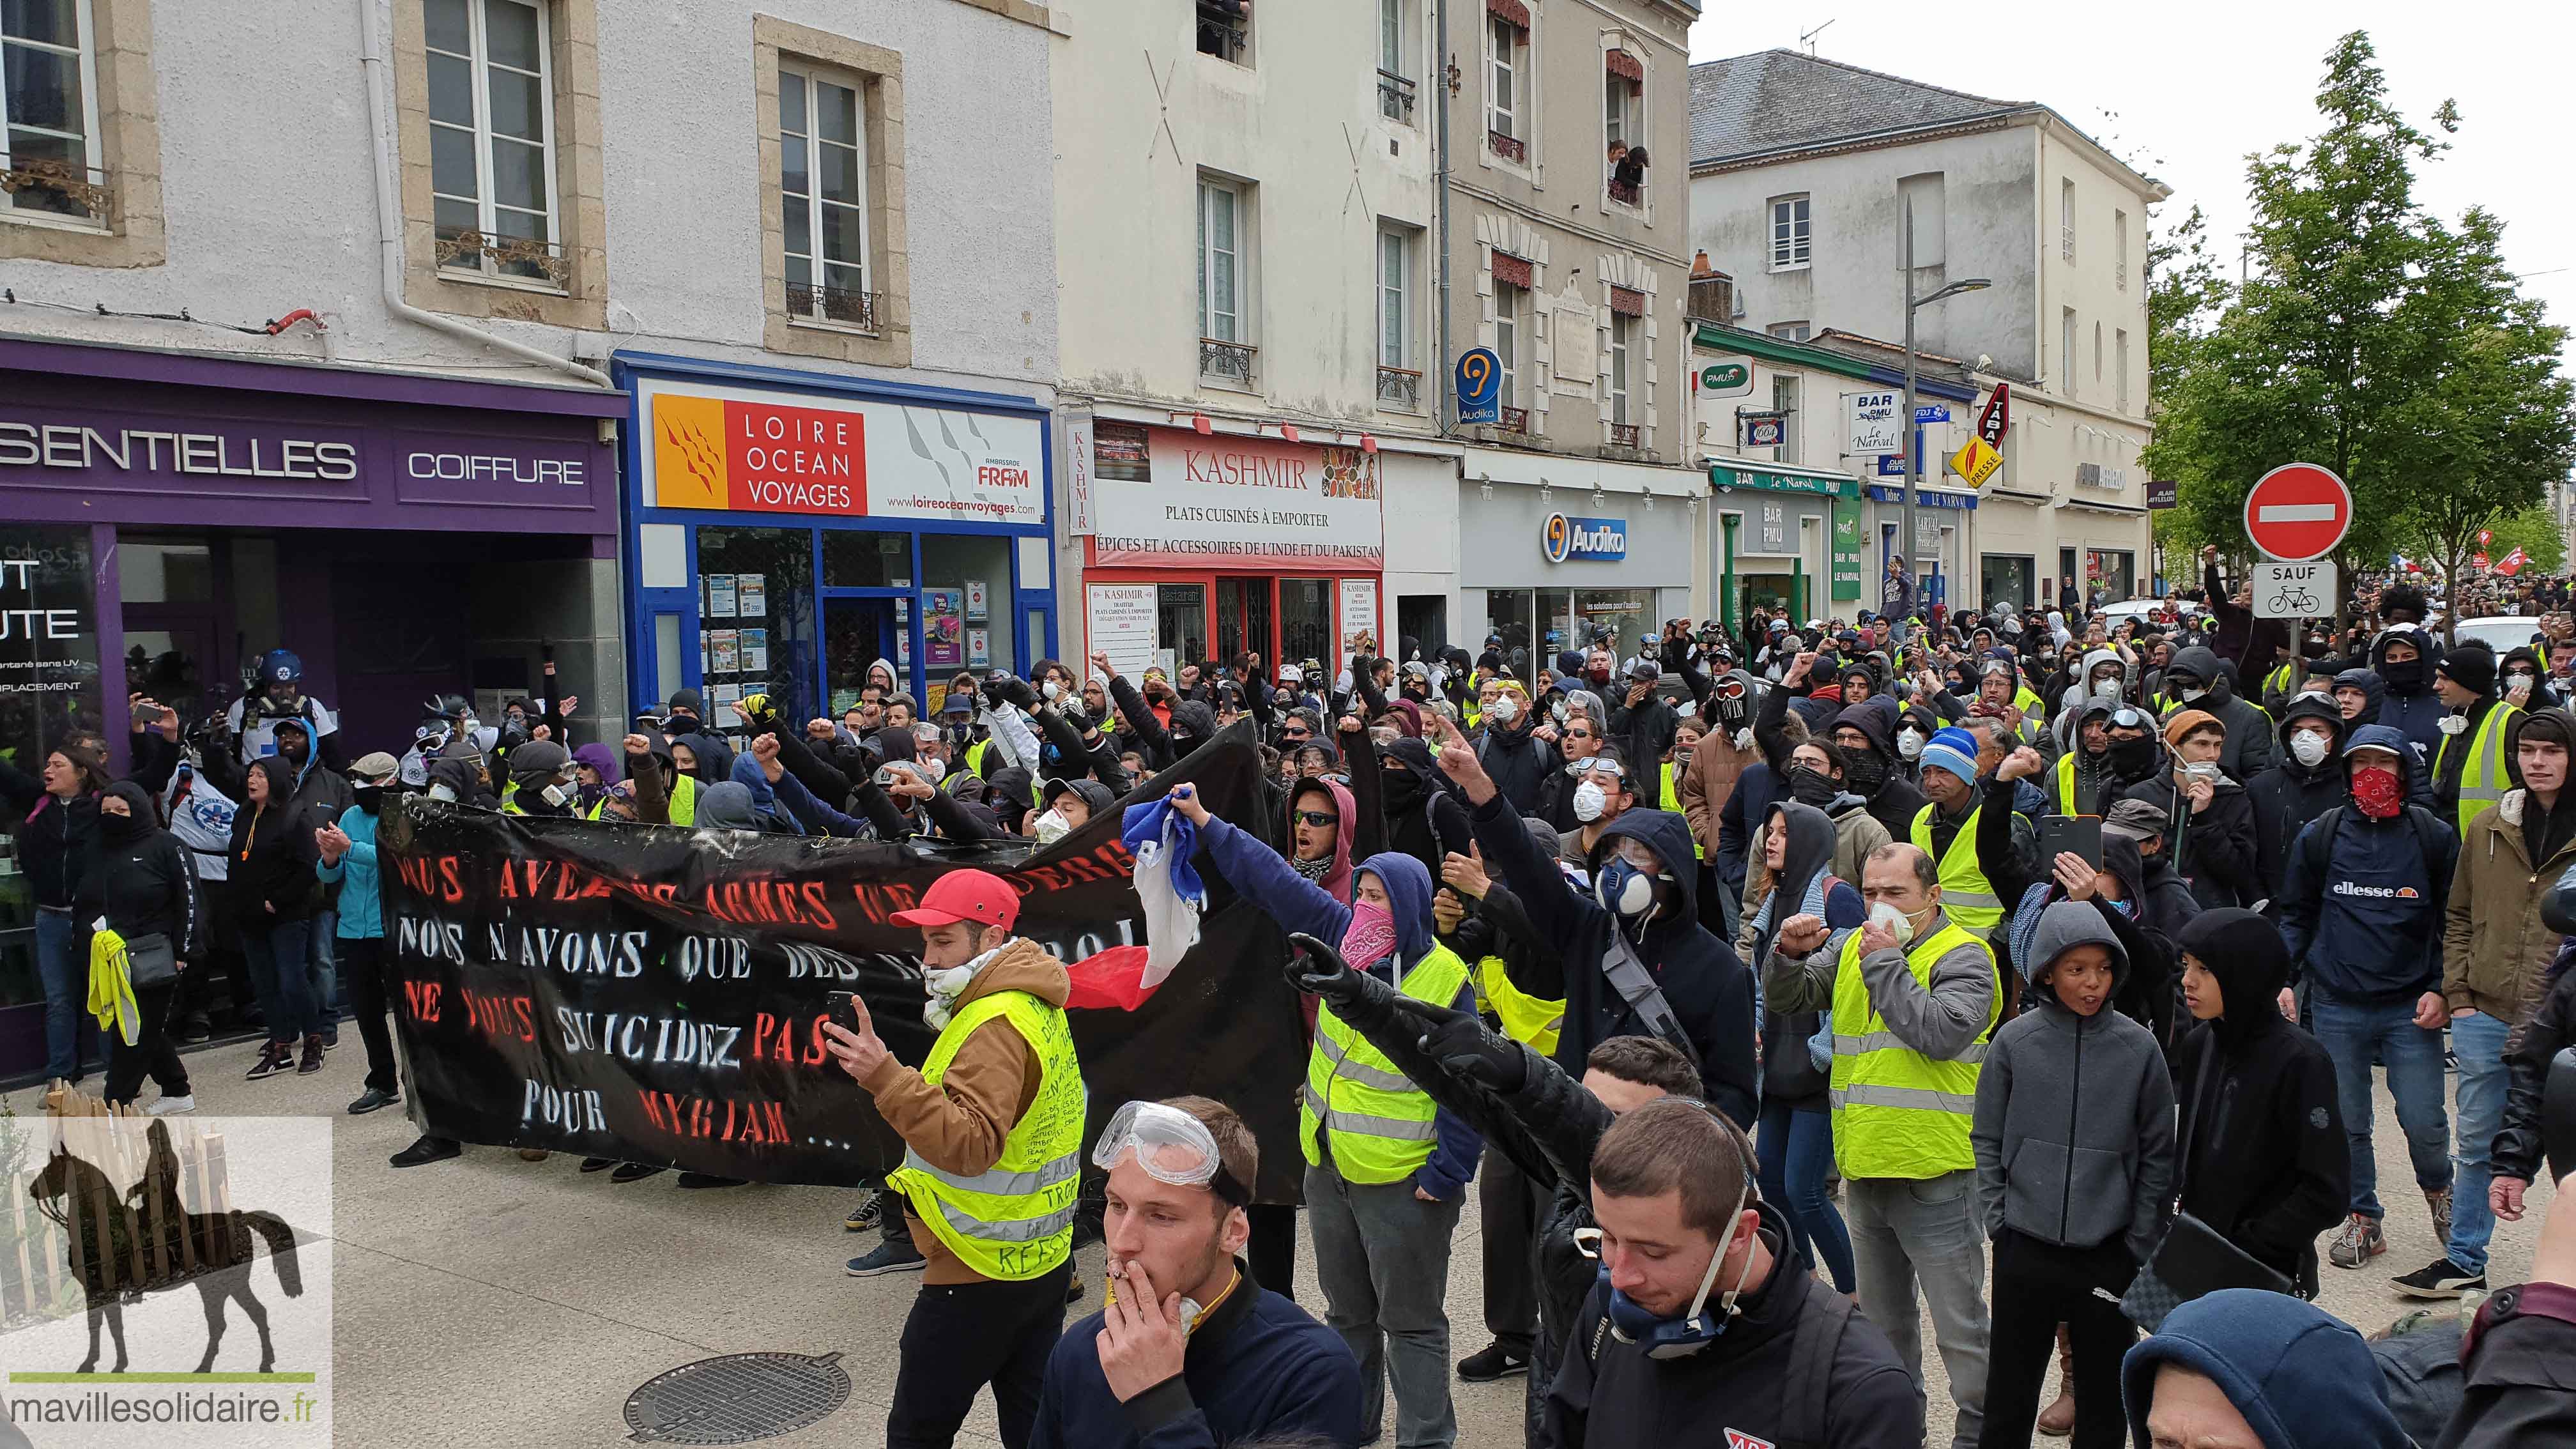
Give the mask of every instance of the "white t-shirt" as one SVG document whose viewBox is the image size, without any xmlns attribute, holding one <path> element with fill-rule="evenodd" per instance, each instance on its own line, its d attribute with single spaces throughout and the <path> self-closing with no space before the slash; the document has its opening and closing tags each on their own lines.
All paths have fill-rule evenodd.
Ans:
<svg viewBox="0 0 2576 1449">
<path fill-rule="evenodd" d="M 228 880 L 230 834 L 238 806 L 191 766 L 182 761 L 161 793 L 161 803 L 172 833 L 189 849 L 198 879 L 206 881 Z"/>
<path fill-rule="evenodd" d="M 230 708 L 227 717 L 227 728 L 239 737 L 240 762 L 246 765 L 256 758 L 278 754 L 274 736 L 275 725 L 290 716 L 281 716 L 264 711 L 259 719 L 246 730 L 244 726 L 247 699 L 237 699 Z M 319 701 L 307 697 L 303 703 L 303 715 L 313 730 L 313 742 L 318 749 L 320 738 L 337 732 L 336 716 Z"/>
</svg>

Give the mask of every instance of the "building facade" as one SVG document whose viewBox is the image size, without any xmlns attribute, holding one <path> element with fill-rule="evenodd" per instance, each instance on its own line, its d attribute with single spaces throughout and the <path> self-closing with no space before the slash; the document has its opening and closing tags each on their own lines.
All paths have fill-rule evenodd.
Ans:
<svg viewBox="0 0 2576 1449">
<path fill-rule="evenodd" d="M 2167 194 L 2042 104 L 1991 100 L 1783 50 L 1697 65 L 1692 71 L 1693 241 L 1734 279 L 1735 325 L 1793 342 L 1836 332 L 1871 340 L 1901 370 L 1908 294 L 1924 298 L 1955 282 L 1981 279 L 1989 284 L 1917 310 L 1916 348 L 2011 388 L 2014 420 L 2001 474 L 1986 485 L 1975 560 L 1958 565 L 1984 596 L 2054 604 L 2068 588 L 2122 598 L 2148 590 L 2149 531 L 2138 454 L 2147 441 L 2146 208 Z M 1908 274 L 1904 218 L 1911 212 L 1912 273 Z"/>
</svg>

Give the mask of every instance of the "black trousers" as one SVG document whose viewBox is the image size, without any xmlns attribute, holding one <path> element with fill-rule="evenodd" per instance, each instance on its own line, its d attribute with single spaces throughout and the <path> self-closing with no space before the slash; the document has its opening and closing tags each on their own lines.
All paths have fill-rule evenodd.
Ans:
<svg viewBox="0 0 2576 1449">
<path fill-rule="evenodd" d="M 1505 1154 L 1488 1145 L 1476 1184 L 1482 1225 L 1481 1270 L 1485 1325 L 1497 1343 L 1524 1360 L 1531 1355 L 1538 1322 L 1535 1255 L 1538 1208 L 1532 1183 Z"/>
<path fill-rule="evenodd" d="M 386 984 L 384 939 L 339 937 L 335 943 L 342 988 L 350 1000 L 364 1047 L 368 1070 L 363 1086 L 387 1093 L 398 1092 L 398 1064 L 388 1025 L 389 998 Z"/>
<path fill-rule="evenodd" d="M 2055 1355 L 2057 1324 L 2069 1325 L 2077 1416 L 2071 1443 L 2074 1449 L 2122 1449 L 2129 1441 L 2122 1403 L 2121 1363 L 2137 1334 L 2114 1300 L 2134 1274 L 2134 1263 L 2119 1238 L 2090 1249 L 2069 1249 L 2028 1238 L 2007 1227 L 1994 1238 L 1989 1355 L 1981 1449 L 2024 1449 L 2031 1441 L 2048 1368 Z"/>
<path fill-rule="evenodd" d="M 195 974 L 193 966 L 177 980 L 135 992 L 139 1018 L 136 1042 L 129 1047 L 114 1030 L 103 1033 L 108 1051 L 104 1100 L 113 1104 L 133 1103 L 147 1074 L 158 1083 L 165 1098 L 191 1095 L 188 1073 L 167 1031 L 174 1003 L 187 976 Z"/>
<path fill-rule="evenodd" d="M 1255 1204 L 1246 1208 L 1250 1232 L 1245 1255 L 1252 1278 L 1260 1287 L 1292 1298 L 1297 1230 L 1297 1206 L 1293 1204 Z"/>
<path fill-rule="evenodd" d="M 1007 1449 L 1025 1449 L 1033 1434 L 1047 1360 L 1060 1335 L 1073 1266 L 1071 1260 L 1032 1281 L 923 1285 L 908 1316 L 900 1339 L 900 1359 L 887 1428 L 887 1449 L 949 1449 L 980 1388 L 991 1383 L 996 1402 L 1001 1440 Z"/>
</svg>

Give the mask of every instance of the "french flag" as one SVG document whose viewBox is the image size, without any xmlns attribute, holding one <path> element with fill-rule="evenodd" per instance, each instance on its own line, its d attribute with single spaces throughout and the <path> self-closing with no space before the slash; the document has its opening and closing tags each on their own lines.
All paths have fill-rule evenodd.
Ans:
<svg viewBox="0 0 2576 1449">
<path fill-rule="evenodd" d="M 1067 1004 L 1070 1008 L 1136 1010 L 1159 987 L 1200 939 L 1200 917 L 1208 896 L 1194 865 L 1196 827 L 1164 798 L 1127 808 L 1122 817 L 1121 839 L 1134 860 L 1134 883 L 1144 911 L 1146 944 L 1113 946 L 1068 966 L 1071 989 Z"/>
</svg>

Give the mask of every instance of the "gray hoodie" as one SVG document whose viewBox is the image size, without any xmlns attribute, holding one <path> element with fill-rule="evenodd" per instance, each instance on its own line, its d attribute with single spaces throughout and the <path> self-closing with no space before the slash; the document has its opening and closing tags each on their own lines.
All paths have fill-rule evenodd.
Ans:
<svg viewBox="0 0 2576 1449">
<path fill-rule="evenodd" d="M 1995 1033 L 1982 1064 L 1972 1129 L 1981 1212 L 1990 1236 L 2007 1226 L 2026 1237 L 2064 1247 L 2091 1248 L 2123 1235 L 2135 1260 L 2143 1263 L 2162 1235 L 2162 1214 L 2173 1174 L 2175 1096 L 2161 1052 L 2151 1033 L 2106 1003 L 2093 1017 L 2078 1017 L 2037 981 L 2071 948 L 2092 943 L 2109 952 L 2116 988 L 2131 966 L 2095 902 L 2062 901 L 2048 906 L 2038 922 L 2024 972 L 2031 984 L 2024 1012 Z"/>
</svg>

